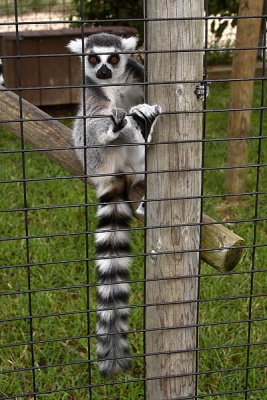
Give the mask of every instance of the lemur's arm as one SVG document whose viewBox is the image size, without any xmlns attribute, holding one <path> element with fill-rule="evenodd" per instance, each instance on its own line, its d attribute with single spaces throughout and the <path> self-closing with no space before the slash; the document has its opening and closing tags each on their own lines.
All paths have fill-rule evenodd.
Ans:
<svg viewBox="0 0 267 400">
<path fill-rule="evenodd" d="M 124 110 L 120 108 L 112 108 L 110 112 L 108 109 L 105 118 L 98 117 L 87 120 L 87 128 L 91 134 L 97 134 L 97 138 L 98 142 L 104 145 L 114 142 L 127 143 L 134 143 L 147 141 L 146 136 L 152 133 L 152 128 L 157 116 L 160 114 L 161 110 L 159 106 L 150 106 L 146 104 L 141 104 L 132 108 L 128 117 Z M 106 116 L 110 114 L 110 117 Z"/>
<path fill-rule="evenodd" d="M 154 124 L 158 115 L 161 113 L 161 108 L 157 105 L 140 104 L 131 108 L 129 113 L 130 115 L 126 117 L 126 114 L 124 110 L 118 108 L 114 108 L 111 110 L 114 123 L 114 127 L 113 131 L 115 134 L 118 133 L 118 137 L 125 143 L 126 142 L 130 143 L 135 142 L 143 142 L 150 141 L 149 138 L 152 133 Z"/>
</svg>

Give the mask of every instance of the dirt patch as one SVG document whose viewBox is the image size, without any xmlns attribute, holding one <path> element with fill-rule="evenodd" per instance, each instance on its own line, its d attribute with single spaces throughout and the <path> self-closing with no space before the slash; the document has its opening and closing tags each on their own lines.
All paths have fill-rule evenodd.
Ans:
<svg viewBox="0 0 267 400">
<path fill-rule="evenodd" d="M 38 12 L 20 16 L 18 20 L 19 24 L 19 31 L 38 30 L 54 30 L 66 28 L 70 28 L 69 18 L 70 12 L 66 11 L 65 13 L 48 13 L 40 13 Z M 0 32 L 12 32 L 16 31 L 15 16 L 10 16 L 0 17 Z"/>
</svg>

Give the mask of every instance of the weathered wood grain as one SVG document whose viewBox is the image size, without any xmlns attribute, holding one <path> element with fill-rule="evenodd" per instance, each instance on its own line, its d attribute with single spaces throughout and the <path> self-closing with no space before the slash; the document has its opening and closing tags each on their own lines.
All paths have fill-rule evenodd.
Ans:
<svg viewBox="0 0 267 400">
<path fill-rule="evenodd" d="M 47 157 L 54 161 L 73 175 L 83 175 L 83 170 L 76 156 L 75 151 L 70 149 L 73 145 L 71 138 L 71 130 L 57 120 L 52 120 L 50 116 L 27 101 L 22 99 L 22 106 L 23 128 L 24 139 L 26 143 L 37 149 L 52 149 L 63 148 L 66 150 L 54 150 L 45 152 Z M 8 91 L 2 91 L 0 86 L 0 121 L 5 121 L 4 127 L 20 138 L 21 133 L 19 98 L 15 93 Z"/>
<path fill-rule="evenodd" d="M 201 251 L 201 259 L 221 272 L 225 272 L 233 270 L 240 260 L 243 253 L 244 239 L 237 235 L 221 224 L 215 224 L 215 220 L 204 214 L 202 220 L 203 224 L 202 226 L 201 249 L 217 249 L 219 250 L 207 251 Z"/>
<path fill-rule="evenodd" d="M 0 54 L 2 58 L 3 66 L 5 87 L 14 89 L 20 87 L 27 88 L 21 92 L 23 98 L 38 106 L 60 105 L 67 104 L 77 104 L 79 101 L 79 89 L 71 86 L 80 85 L 81 77 L 77 71 L 80 71 L 80 61 L 79 56 L 68 53 L 66 46 L 70 40 L 82 36 L 81 28 L 70 28 L 64 29 L 33 31 L 20 31 L 18 35 L 19 39 L 19 53 L 17 46 L 17 36 L 16 32 L 0 32 Z M 118 26 L 101 26 L 99 27 L 84 27 L 83 31 L 86 36 L 92 34 L 101 32 L 112 33 L 126 37 L 137 35 L 137 31 L 134 27 Z M 19 63 L 19 74 L 17 70 L 17 63 Z M 28 88 L 41 88 L 29 90 Z M 60 89 L 54 88 L 60 85 Z M 42 87 L 50 87 L 48 90 Z M 59 55 L 67 54 L 63 57 Z M 21 80 L 19 85 L 18 78 Z"/>
<path fill-rule="evenodd" d="M 233 54 L 232 77 L 240 79 L 253 78 L 255 75 L 257 55 L 257 49 L 259 38 L 261 23 L 261 18 L 246 18 L 244 19 L 239 19 L 237 23 L 236 48 L 255 48 L 255 50 L 235 50 Z M 247 109 L 252 107 L 254 80 L 242 81 L 231 82 L 230 104 L 229 108 L 245 109 L 240 111 L 232 111 L 229 113 L 228 134 L 228 138 L 245 138 L 250 135 L 250 131 L 251 111 Z M 228 155 L 227 166 L 237 166 L 249 164 L 248 155 L 249 145 L 247 140 L 230 140 L 228 143 Z M 226 179 L 226 193 L 236 194 L 245 192 L 245 187 L 248 170 L 245 168 L 236 168 L 227 170 Z M 247 17 L 250 16 L 258 16 L 262 15 L 263 7 L 263 0 L 240 0 L 239 7 L 239 16 Z M 230 201 L 240 201 L 242 195 L 229 198 Z"/>
<path fill-rule="evenodd" d="M 164 174 L 151 173 L 147 177 L 147 225 L 169 225 L 186 224 L 182 227 L 158 228 L 146 230 L 147 252 L 165 252 L 170 253 L 147 258 L 146 277 L 155 280 L 146 284 L 146 303 L 155 305 L 146 308 L 146 329 L 154 329 L 146 333 L 146 353 L 168 352 L 165 354 L 146 357 L 146 374 L 147 378 L 166 377 L 159 379 L 150 379 L 146 382 L 147 400 L 177 399 L 195 395 L 196 351 L 196 329 L 193 325 L 197 324 L 197 306 L 198 280 L 199 254 L 196 250 L 200 248 L 200 238 L 201 202 L 200 198 L 175 200 L 166 200 L 170 198 L 197 196 L 201 196 L 201 171 L 180 171 L 201 168 L 201 157 L 202 117 L 201 113 L 188 113 L 189 111 L 202 109 L 202 104 L 194 94 L 195 84 L 169 85 L 149 85 L 148 90 L 148 102 L 161 105 L 164 111 L 173 113 L 161 117 L 154 136 L 154 141 L 170 141 L 169 145 L 153 145 L 148 152 L 148 171 L 167 170 Z M 148 50 L 159 50 L 194 49 L 203 47 L 203 20 L 174 20 L 170 20 L 147 22 Z M 164 81 L 203 80 L 203 55 L 199 52 L 177 52 L 170 53 L 150 53 L 147 58 L 148 81 Z M 203 0 L 195 1 L 181 0 L 177 1 L 147 0 L 147 18 L 168 18 L 203 17 L 204 5 Z M 198 142 L 176 143 L 180 140 L 196 140 Z M 149 198 L 157 198 L 162 200 L 149 203 Z M 186 111 L 181 114 L 174 113 L 182 110 Z M 167 172 L 174 169 L 178 172 Z M 178 352 L 191 349 L 192 351 Z M 177 301 L 184 302 L 177 305 Z"/>
</svg>

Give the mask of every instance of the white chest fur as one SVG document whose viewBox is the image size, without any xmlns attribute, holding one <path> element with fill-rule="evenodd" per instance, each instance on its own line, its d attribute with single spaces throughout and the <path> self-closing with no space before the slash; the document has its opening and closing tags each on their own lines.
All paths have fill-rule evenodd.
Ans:
<svg viewBox="0 0 267 400">
<path fill-rule="evenodd" d="M 106 87 L 105 89 L 105 93 L 107 97 L 111 102 L 113 107 L 123 108 L 124 110 L 128 112 L 131 107 L 138 104 L 143 102 L 143 87 L 140 85 L 135 85 L 131 86 L 116 86 Z"/>
</svg>

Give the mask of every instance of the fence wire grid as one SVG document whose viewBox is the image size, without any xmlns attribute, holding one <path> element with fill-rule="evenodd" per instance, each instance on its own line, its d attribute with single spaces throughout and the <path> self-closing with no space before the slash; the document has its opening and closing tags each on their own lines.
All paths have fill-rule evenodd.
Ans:
<svg viewBox="0 0 267 400">
<path fill-rule="evenodd" d="M 0 327 L 0 399 L 69 399 L 73 400 L 96 399 L 246 399 L 265 400 L 267 395 L 267 329 L 266 318 L 267 209 L 266 74 L 266 35 L 267 1 L 262 15 L 240 16 L 210 16 L 209 1 L 205 1 L 205 15 L 191 18 L 148 18 L 146 0 L 143 18 L 91 20 L 81 14 L 71 21 L 64 13 L 62 19 L 42 21 L 21 16 L 21 4 L 15 0 L 10 13 L 11 2 L 5 1 L 1 7 L 8 3 L 8 16 L 13 15 L 13 22 L 0 22 L 2 47 L 0 47 L 4 81 L 0 94 L 8 97 L 13 90 L 17 95 L 17 110 L 11 119 L 4 103 L 0 104 L 0 251 L 1 270 L 0 291 L 1 300 Z M 24 25 L 59 30 L 68 25 L 74 32 L 63 33 L 65 42 L 74 36 L 85 38 L 91 28 L 119 33 L 125 24 L 128 37 L 137 30 L 128 26 L 132 22 L 138 22 L 143 28 L 144 44 L 133 54 L 148 68 L 147 58 L 150 54 L 195 53 L 203 54 L 204 92 L 210 91 L 200 109 L 170 111 L 166 109 L 159 118 L 196 114 L 202 116 L 202 138 L 153 141 L 149 146 L 160 149 L 168 146 L 197 144 L 201 146 L 201 166 L 194 168 L 186 162 L 181 172 L 174 166 L 168 170 L 148 168 L 144 173 L 146 182 L 152 176 L 164 176 L 166 172 L 199 174 L 201 182 L 200 195 L 177 193 L 159 198 L 146 196 L 144 201 L 150 210 L 164 202 L 199 201 L 201 214 L 207 213 L 215 220 L 202 218 L 193 222 L 185 217 L 181 224 L 174 219 L 168 224 L 156 224 L 134 220 L 130 228 L 132 240 L 130 279 L 126 281 L 131 287 L 129 329 L 128 334 L 131 350 L 131 368 L 117 375 L 104 378 L 99 372 L 96 354 L 96 290 L 98 286 L 95 265 L 96 256 L 93 235 L 96 225 L 97 199 L 86 174 L 71 166 L 68 172 L 45 156 L 75 150 L 74 145 L 38 146 L 30 147 L 27 143 L 28 124 L 38 127 L 62 122 L 66 129 L 71 128 L 77 107 L 77 91 L 86 92 L 84 61 L 81 78 L 69 60 L 76 62 L 79 56 L 69 54 L 61 42 L 50 50 L 51 41 L 45 44 L 45 38 L 57 41 L 60 36 L 44 33 L 32 34 L 33 42 L 26 52 L 22 52 Z M 220 46 L 209 39 L 210 21 L 261 20 L 261 34 L 257 45 L 240 47 L 243 52 L 258 51 L 255 76 L 236 78 L 231 76 L 232 64 L 221 65 L 222 58 L 233 57 L 238 49 L 233 42 Z M 177 265 L 177 275 L 156 277 L 145 273 L 153 261 L 146 237 L 152 230 L 187 229 L 192 227 L 201 230 L 197 247 L 158 251 L 158 257 L 182 257 L 186 253 L 195 255 L 199 261 L 194 274 L 183 274 Z M 158 50 L 147 49 L 147 24 L 173 20 L 178 24 L 183 20 L 204 21 L 203 48 Z M 235 249 L 244 251 L 237 267 L 218 271 L 200 259 L 202 254 L 220 254 L 236 247 L 226 241 L 211 245 L 203 244 L 204 228 L 216 228 L 219 224 L 244 239 Z M 160 282 L 160 289 L 168 282 L 195 282 L 196 297 L 183 298 L 179 293 L 169 301 L 149 301 L 148 288 Z M 148 310 L 180 312 L 184 306 L 194 311 L 196 317 L 170 326 L 151 324 Z M 231 85 L 249 81 L 254 86 L 251 107 L 236 107 L 229 103 Z M 247 135 L 232 137 L 227 130 L 230 116 L 248 110 L 252 121 Z M 180 337 L 192 336 L 193 347 L 181 347 L 179 339 L 175 348 L 164 346 L 150 350 L 151 335 L 159 333 L 168 341 L 169 332 Z M 150 87 L 159 86 L 164 91 L 165 85 L 200 85 L 199 81 L 185 80 L 177 81 L 149 80 L 147 74 L 145 82 L 134 84 L 144 86 L 146 97 Z M 230 171 L 244 171 L 245 183 L 236 193 L 227 191 L 225 182 Z M 154 383 L 160 387 L 176 385 L 181 386 L 191 383 L 192 387 L 171 398 L 151 391 Z M 241 153 L 248 152 L 239 164 L 228 163 L 229 143 L 239 143 Z M 35 115 L 25 105 L 24 97 L 48 113 Z M 5 32 L 13 31 L 13 53 L 4 44 Z M 175 368 L 168 366 L 177 355 L 180 364 Z M 54 3 L 59 9 L 70 3 L 62 0 Z M 59 67 L 51 70 L 49 60 L 57 60 Z M 80 11 L 84 9 L 84 0 L 80 0 Z M 49 78 L 43 79 L 44 70 L 48 71 Z M 188 359 L 194 367 L 187 371 Z M 44 35 L 37 46 L 38 35 Z M 157 363 L 163 368 L 160 374 Z M 151 368 L 152 359 L 156 373 Z M 53 80 L 54 74 L 61 79 Z M 130 198 L 128 203 L 137 203 Z"/>
</svg>

